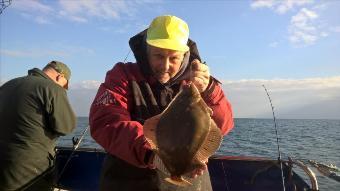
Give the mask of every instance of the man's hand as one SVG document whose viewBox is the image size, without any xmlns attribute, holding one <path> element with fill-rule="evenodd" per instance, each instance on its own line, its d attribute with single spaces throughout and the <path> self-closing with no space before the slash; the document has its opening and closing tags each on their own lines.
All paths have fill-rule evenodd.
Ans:
<svg viewBox="0 0 340 191">
<path fill-rule="evenodd" d="M 153 159 L 152 157 L 152 162 L 149 166 L 149 168 L 153 169 L 157 169 L 156 168 L 165 174 L 168 174 L 166 175 L 170 176 L 170 174 L 166 168 L 162 161 L 157 154 L 154 154 Z M 208 170 L 207 169 L 207 166 L 205 162 L 204 165 L 201 166 L 195 169 L 191 172 L 187 174 L 186 175 L 191 178 L 197 178 L 199 176 L 203 175 L 204 171 Z"/>
<path fill-rule="evenodd" d="M 193 178 L 197 178 L 199 176 L 203 175 L 204 171 L 206 171 L 208 169 L 206 163 L 203 163 L 205 164 L 195 169 L 190 173 L 190 177 Z"/>
<path fill-rule="evenodd" d="M 163 162 L 155 152 L 154 155 L 154 156 L 152 160 L 152 164 L 150 166 L 151 169 L 156 169 L 156 168 L 164 173 L 168 175 L 170 175 L 170 174 L 166 168 Z"/>
<path fill-rule="evenodd" d="M 209 68 L 206 64 L 202 64 L 198 59 L 194 59 L 191 64 L 192 64 L 191 79 L 192 81 L 198 89 L 200 93 L 204 92 L 208 86 L 210 78 L 210 75 Z"/>
</svg>

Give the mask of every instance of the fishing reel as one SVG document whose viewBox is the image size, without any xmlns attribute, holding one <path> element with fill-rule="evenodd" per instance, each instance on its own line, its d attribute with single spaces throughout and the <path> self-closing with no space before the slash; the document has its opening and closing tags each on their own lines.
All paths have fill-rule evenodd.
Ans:
<svg viewBox="0 0 340 191">
<path fill-rule="evenodd" d="M 72 137 L 73 148 L 74 148 L 78 145 L 79 141 L 79 138 L 75 137 Z"/>
</svg>

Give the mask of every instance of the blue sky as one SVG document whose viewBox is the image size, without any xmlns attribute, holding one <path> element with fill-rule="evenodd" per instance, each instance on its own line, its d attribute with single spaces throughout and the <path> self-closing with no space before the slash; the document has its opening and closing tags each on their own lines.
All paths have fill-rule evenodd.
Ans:
<svg viewBox="0 0 340 191">
<path fill-rule="evenodd" d="M 72 104 L 79 115 L 86 115 L 90 103 L 100 82 L 104 79 L 106 71 L 119 61 L 123 61 L 129 50 L 128 41 L 130 37 L 146 28 L 154 17 L 165 14 L 177 15 L 188 23 L 190 30 L 190 36 L 198 45 L 201 56 L 209 65 L 212 74 L 223 82 L 223 88 L 234 106 L 235 117 L 268 117 L 266 97 L 261 85 L 265 83 L 273 96 L 279 114 L 284 118 L 340 118 L 340 110 L 335 107 L 340 105 L 340 36 L 340 1 L 311 1 L 307 0 L 285 1 L 238 1 L 216 0 L 180 1 L 144 0 L 146 1 L 74 0 L 13 0 L 11 5 L 0 14 L 0 41 L 0 83 L 26 74 L 28 69 L 35 67 L 41 68 L 51 60 L 59 60 L 69 65 L 72 70 L 71 86 L 69 93 Z M 131 53 L 127 61 L 135 61 Z"/>
</svg>

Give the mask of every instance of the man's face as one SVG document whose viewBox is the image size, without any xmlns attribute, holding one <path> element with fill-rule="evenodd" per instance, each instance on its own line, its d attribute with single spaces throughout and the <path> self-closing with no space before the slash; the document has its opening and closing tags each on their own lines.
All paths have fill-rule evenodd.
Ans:
<svg viewBox="0 0 340 191">
<path fill-rule="evenodd" d="M 61 74 L 59 72 L 56 80 L 56 83 L 65 89 L 68 89 L 68 81 L 65 77 L 64 74 Z"/>
<path fill-rule="evenodd" d="M 182 61 L 183 61 L 185 52 L 166 49 L 159 48 L 151 46 L 148 46 L 147 55 L 148 53 L 148 59 L 152 72 L 159 82 L 164 83 L 168 82 L 169 80 L 177 74 L 180 68 Z"/>
</svg>

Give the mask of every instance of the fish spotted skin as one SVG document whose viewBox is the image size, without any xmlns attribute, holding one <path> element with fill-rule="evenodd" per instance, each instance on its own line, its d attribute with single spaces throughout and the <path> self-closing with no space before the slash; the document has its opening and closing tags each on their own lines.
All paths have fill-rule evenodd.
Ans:
<svg viewBox="0 0 340 191">
<path fill-rule="evenodd" d="M 211 109 L 209 108 L 201 97 L 195 85 L 191 84 L 190 85 L 184 86 L 165 110 L 162 115 L 156 129 L 156 140 L 158 149 L 157 153 L 172 176 L 179 177 L 184 174 L 189 172 L 198 167 L 199 167 L 205 164 L 194 159 L 197 152 L 206 138 L 211 124 Z"/>
</svg>

